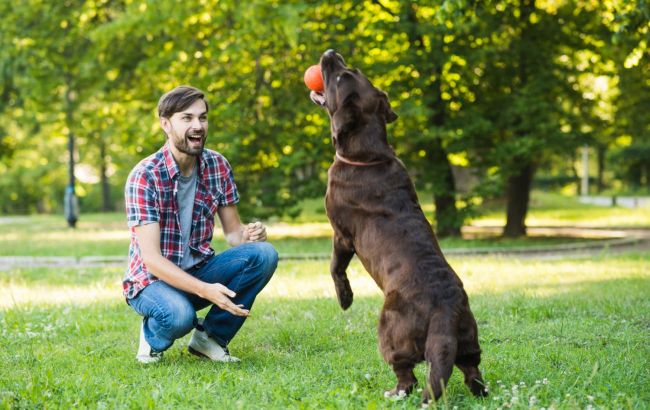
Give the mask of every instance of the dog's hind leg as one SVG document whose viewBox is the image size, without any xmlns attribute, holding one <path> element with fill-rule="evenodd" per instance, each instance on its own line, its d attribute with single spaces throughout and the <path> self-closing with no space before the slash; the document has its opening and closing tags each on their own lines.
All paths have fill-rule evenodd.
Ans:
<svg viewBox="0 0 650 410">
<path fill-rule="evenodd" d="M 413 390 L 417 383 L 417 380 L 413 371 L 415 364 L 409 361 L 402 362 L 398 362 L 390 363 L 397 378 L 397 383 L 396 387 L 389 391 L 385 391 L 384 395 L 385 397 L 398 396 L 404 396 L 410 394 Z"/>
<path fill-rule="evenodd" d="M 455 320 L 453 314 L 440 308 L 430 318 L 428 331 L 425 348 L 425 359 L 429 368 L 429 373 L 426 387 L 423 393 L 423 400 L 426 404 L 433 398 L 436 400 L 441 397 L 452 373 L 457 351 L 457 344 Z"/>
<path fill-rule="evenodd" d="M 478 340 L 478 332 L 476 322 L 469 308 L 461 317 L 459 325 L 458 348 L 455 364 L 464 373 L 464 381 L 466 385 L 475 396 L 482 397 L 487 396 L 487 391 L 480 371 L 478 367 L 481 360 L 481 351 Z"/>
<path fill-rule="evenodd" d="M 422 351 L 416 351 L 416 344 L 412 342 L 415 335 L 411 334 L 413 329 L 409 324 L 409 320 L 405 318 L 405 312 L 399 310 L 405 306 L 399 303 L 399 297 L 396 292 L 388 295 L 381 313 L 378 329 L 380 350 L 384 359 L 392 368 L 397 378 L 397 385 L 391 390 L 385 392 L 385 397 L 410 394 L 417 383 L 413 370 L 417 362 L 421 360 Z"/>
<path fill-rule="evenodd" d="M 480 397 L 484 397 L 488 395 L 488 393 L 483 381 L 481 373 L 478 367 L 480 360 L 480 353 L 476 353 L 474 354 L 457 357 L 455 365 L 464 373 L 464 381 L 466 385 L 475 396 Z"/>
</svg>

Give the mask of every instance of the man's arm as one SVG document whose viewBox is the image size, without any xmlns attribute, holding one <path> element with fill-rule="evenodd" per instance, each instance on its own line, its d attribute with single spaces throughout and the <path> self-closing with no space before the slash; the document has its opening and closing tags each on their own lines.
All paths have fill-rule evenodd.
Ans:
<svg viewBox="0 0 650 410">
<path fill-rule="evenodd" d="M 241 308 L 244 305 L 235 305 L 230 299 L 237 294 L 220 283 L 212 284 L 202 281 L 184 271 L 163 256 L 160 249 L 160 225 L 156 222 L 143 225 L 139 225 L 134 228 L 143 261 L 149 271 L 169 285 L 187 292 L 195 294 L 202 298 L 210 301 L 220 307 L 220 308 L 238 316 L 248 316 L 249 311 Z"/>
<path fill-rule="evenodd" d="M 250 223 L 246 225 L 242 224 L 238 212 L 236 205 L 229 205 L 227 206 L 219 207 L 217 212 L 220 219 L 225 238 L 229 245 L 236 246 L 246 242 L 257 242 L 266 240 L 266 227 L 260 222 Z"/>
</svg>

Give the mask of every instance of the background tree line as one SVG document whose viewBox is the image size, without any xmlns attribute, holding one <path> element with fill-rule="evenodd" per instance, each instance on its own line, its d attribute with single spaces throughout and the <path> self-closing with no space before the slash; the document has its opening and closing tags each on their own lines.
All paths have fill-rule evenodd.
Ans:
<svg viewBox="0 0 650 410">
<path fill-rule="evenodd" d="M 189 0 L 182 2 L 159 2 L 144 0 L 28 0 L 18 3 L 0 2 L 0 213 L 60 212 L 67 179 L 67 140 L 75 136 L 78 185 L 82 212 L 120 210 L 125 177 L 138 160 L 158 149 L 165 139 L 156 122 L 155 109 L 159 96 L 178 84 L 190 84 L 205 90 L 211 103 L 208 147 L 222 152 L 233 164 L 242 198 L 241 213 L 265 218 L 275 215 L 298 215 L 301 199 L 322 196 L 332 152 L 327 115 L 310 102 L 301 75 L 328 48 L 335 49 L 387 93 L 400 119 L 389 128 L 390 141 L 413 174 L 418 188 L 433 195 L 436 231 L 441 235 L 458 235 L 462 224 L 486 198 L 505 198 L 507 219 L 504 235 L 523 236 L 530 192 L 536 181 L 577 178 L 574 166 L 579 148 L 588 145 L 597 159 L 596 188 L 650 190 L 650 143 L 648 119 L 650 92 L 648 37 L 650 8 L 646 0 L 448 0 L 439 2 L 382 0 L 364 1 L 275 1 Z M 462 183 L 468 174 L 473 184 Z"/>
</svg>

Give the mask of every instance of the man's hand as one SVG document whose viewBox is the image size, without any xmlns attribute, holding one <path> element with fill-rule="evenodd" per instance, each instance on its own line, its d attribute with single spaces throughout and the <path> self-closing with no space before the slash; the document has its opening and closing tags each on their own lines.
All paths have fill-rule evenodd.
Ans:
<svg viewBox="0 0 650 410">
<path fill-rule="evenodd" d="M 230 298 L 235 297 L 236 293 L 223 285 L 218 283 L 214 284 L 206 284 L 202 292 L 199 296 L 204 299 L 208 300 L 220 308 L 237 316 L 249 316 L 249 310 L 243 308 L 243 305 L 235 305 Z"/>
<path fill-rule="evenodd" d="M 229 245 L 233 246 L 237 246 L 247 242 L 261 242 L 267 240 L 266 227 L 260 222 L 250 223 L 246 225 L 241 223 L 236 206 L 234 205 L 228 205 L 230 206 L 218 207 L 218 213 L 225 237 Z"/>
<path fill-rule="evenodd" d="M 244 242 L 258 242 L 265 241 L 267 238 L 266 231 L 266 227 L 260 222 L 254 222 L 244 226 L 242 236 Z"/>
<path fill-rule="evenodd" d="M 135 227 L 135 231 L 136 235 L 144 262 L 149 270 L 162 280 L 174 287 L 196 295 L 213 303 L 222 309 L 231 313 L 237 316 L 249 316 L 249 310 L 243 309 L 243 305 L 236 305 L 230 298 L 237 296 L 233 291 L 221 284 L 211 284 L 204 282 L 182 270 L 170 261 L 161 255 L 160 246 L 160 228 L 157 222 Z"/>
</svg>

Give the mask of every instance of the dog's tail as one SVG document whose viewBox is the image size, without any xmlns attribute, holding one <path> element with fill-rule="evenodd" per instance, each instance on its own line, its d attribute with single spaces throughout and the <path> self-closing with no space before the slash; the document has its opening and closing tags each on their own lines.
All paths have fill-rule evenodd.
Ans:
<svg viewBox="0 0 650 410">
<path fill-rule="evenodd" d="M 429 368 L 429 372 L 426 389 L 424 393 L 424 401 L 428 402 L 432 397 L 436 400 L 440 398 L 452 373 L 458 346 L 458 342 L 456 337 L 457 329 L 457 322 L 456 315 L 448 309 L 439 306 L 430 317 L 425 349 L 425 359 Z"/>
</svg>

